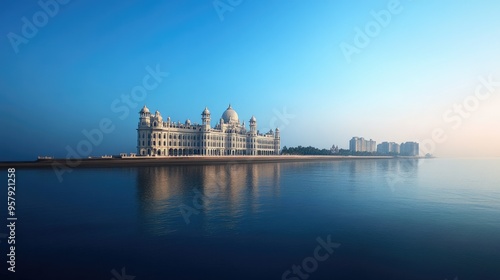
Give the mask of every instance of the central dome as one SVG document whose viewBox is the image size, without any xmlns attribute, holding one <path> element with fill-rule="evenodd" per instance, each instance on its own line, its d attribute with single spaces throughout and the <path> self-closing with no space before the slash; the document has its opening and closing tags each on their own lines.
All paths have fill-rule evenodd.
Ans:
<svg viewBox="0 0 500 280">
<path fill-rule="evenodd" d="M 239 122 L 238 115 L 234 109 L 233 109 L 230 104 L 229 106 L 224 112 L 221 117 L 224 121 L 226 123 L 237 123 Z"/>
</svg>

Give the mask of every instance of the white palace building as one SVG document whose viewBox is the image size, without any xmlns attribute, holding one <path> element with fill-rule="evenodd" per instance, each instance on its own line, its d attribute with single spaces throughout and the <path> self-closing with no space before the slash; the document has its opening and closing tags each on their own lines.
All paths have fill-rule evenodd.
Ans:
<svg viewBox="0 0 500 280">
<path fill-rule="evenodd" d="M 183 123 L 171 121 L 170 117 L 164 120 L 158 110 L 153 115 L 145 105 L 139 113 L 140 115 L 138 126 L 137 155 L 142 156 L 183 156 L 192 155 L 215 156 L 240 155 L 279 155 L 280 147 L 280 133 L 277 127 L 274 132 L 271 130 L 264 134 L 258 133 L 256 117 L 252 116 L 249 122 L 249 131 L 245 126 L 245 122 L 241 123 L 235 110 L 229 105 L 222 115 L 215 127 L 211 127 L 211 114 L 207 107 L 201 114 L 202 124 L 192 124 L 189 119 Z"/>
</svg>

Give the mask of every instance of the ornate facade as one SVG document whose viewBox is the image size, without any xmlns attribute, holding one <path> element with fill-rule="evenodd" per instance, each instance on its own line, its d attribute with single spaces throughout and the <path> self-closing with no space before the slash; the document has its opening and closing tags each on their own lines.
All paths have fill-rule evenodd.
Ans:
<svg viewBox="0 0 500 280">
<path fill-rule="evenodd" d="M 245 122 L 241 123 L 235 110 L 229 105 L 222 115 L 215 127 L 211 127 L 211 114 L 207 107 L 201 114 L 202 124 L 192 124 L 189 119 L 183 123 L 171 121 L 169 116 L 165 121 L 158 110 L 153 115 L 145 105 L 140 112 L 138 127 L 137 154 L 141 156 L 180 156 L 195 155 L 212 156 L 235 155 L 279 155 L 280 147 L 280 133 L 278 128 L 261 135 L 257 129 L 257 120 L 253 115 L 249 122 L 249 131 L 245 126 Z"/>
</svg>

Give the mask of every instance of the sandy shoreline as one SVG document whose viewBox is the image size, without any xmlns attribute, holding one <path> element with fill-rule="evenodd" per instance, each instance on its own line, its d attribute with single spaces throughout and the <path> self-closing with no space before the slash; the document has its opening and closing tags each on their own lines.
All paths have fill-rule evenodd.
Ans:
<svg viewBox="0 0 500 280">
<path fill-rule="evenodd" d="M 51 159 L 34 161 L 14 162 L 0 162 L 0 168 L 51 168 L 54 166 L 66 166 L 71 168 L 78 167 L 130 167 L 145 166 L 190 165 L 219 164 L 263 163 L 290 162 L 321 161 L 350 160 L 385 159 L 390 159 L 395 157 L 387 156 L 180 156 L 178 157 L 147 157 L 125 158 L 99 158 L 77 159 Z"/>
</svg>

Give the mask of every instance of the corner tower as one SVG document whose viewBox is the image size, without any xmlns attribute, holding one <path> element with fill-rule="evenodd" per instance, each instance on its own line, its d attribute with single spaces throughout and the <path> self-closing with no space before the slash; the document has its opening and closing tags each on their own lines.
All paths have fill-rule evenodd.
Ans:
<svg viewBox="0 0 500 280">
<path fill-rule="evenodd" d="M 139 121 L 137 131 L 138 132 L 137 137 L 137 155 L 146 155 L 150 153 L 149 147 L 148 138 L 151 121 L 151 114 L 148 108 L 144 105 L 144 107 L 140 110 L 139 115 Z"/>
<path fill-rule="evenodd" d="M 247 154 L 250 155 L 257 155 L 257 149 L 258 145 L 257 138 L 257 121 L 255 117 L 256 116 L 252 116 L 250 120 L 250 129 L 247 146 Z"/>
<path fill-rule="evenodd" d="M 274 155 L 279 155 L 280 153 L 280 132 L 279 128 L 277 128 L 275 129 L 274 146 Z"/>
<path fill-rule="evenodd" d="M 205 107 L 205 108 L 201 115 L 202 115 L 202 123 L 203 129 L 204 131 L 208 131 L 210 129 L 211 117 L 210 111 L 209 111 L 207 107 Z"/>
</svg>

